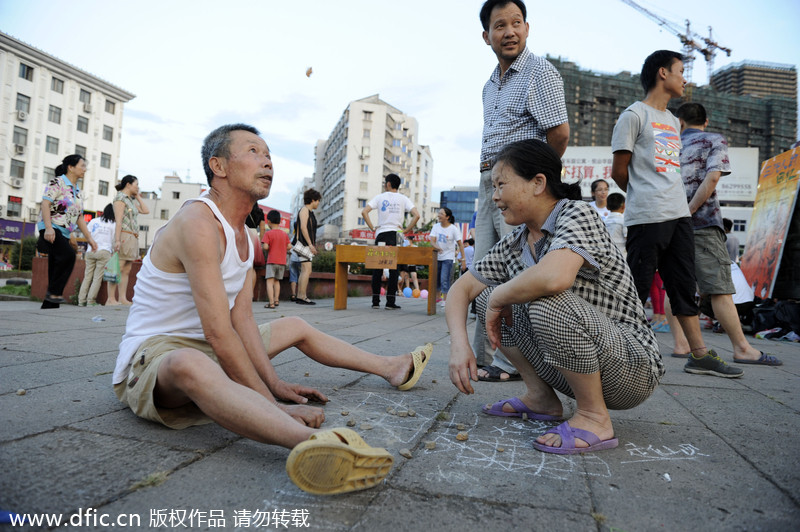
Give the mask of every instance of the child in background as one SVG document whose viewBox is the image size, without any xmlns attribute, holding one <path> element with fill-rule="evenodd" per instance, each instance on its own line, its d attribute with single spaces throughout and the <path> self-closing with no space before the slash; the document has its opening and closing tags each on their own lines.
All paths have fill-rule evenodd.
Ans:
<svg viewBox="0 0 800 532">
<path fill-rule="evenodd" d="M 263 250 L 267 252 L 266 269 L 265 277 L 268 302 L 264 307 L 273 309 L 279 305 L 280 283 L 285 274 L 287 253 L 292 247 L 287 233 L 280 228 L 280 213 L 276 210 L 272 210 L 267 213 L 267 219 L 269 230 L 265 232 L 262 241 Z"/>
<path fill-rule="evenodd" d="M 613 193 L 608 196 L 606 201 L 609 212 L 604 221 L 612 240 L 619 250 L 626 256 L 626 246 L 627 230 L 624 224 L 625 196 L 620 193 Z"/>
</svg>

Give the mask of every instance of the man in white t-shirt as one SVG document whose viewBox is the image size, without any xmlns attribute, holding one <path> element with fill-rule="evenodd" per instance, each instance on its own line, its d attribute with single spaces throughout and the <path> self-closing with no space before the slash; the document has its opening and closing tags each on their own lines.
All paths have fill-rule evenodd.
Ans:
<svg viewBox="0 0 800 532">
<path fill-rule="evenodd" d="M 386 245 L 397 246 L 397 234 L 401 229 L 406 213 L 410 212 L 413 217 L 403 233 L 410 234 L 421 216 L 410 199 L 398 192 L 401 182 L 399 175 L 392 173 L 386 176 L 384 185 L 385 191 L 371 199 L 362 211 L 362 216 L 370 230 L 376 231 L 375 243 L 377 245 L 382 242 Z M 402 308 L 395 304 L 398 275 L 398 269 L 390 269 L 386 297 L 386 309 L 394 310 Z M 372 270 L 372 309 L 380 309 L 380 294 L 382 270 Z M 369 214 L 372 210 L 378 210 L 378 220 L 377 229 L 371 222 Z"/>
</svg>

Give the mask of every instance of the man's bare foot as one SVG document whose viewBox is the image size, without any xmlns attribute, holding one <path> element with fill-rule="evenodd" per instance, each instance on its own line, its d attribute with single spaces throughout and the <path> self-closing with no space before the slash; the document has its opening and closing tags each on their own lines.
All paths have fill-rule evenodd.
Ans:
<svg viewBox="0 0 800 532">
<path fill-rule="evenodd" d="M 744 351 L 739 350 L 735 350 L 733 355 L 734 361 L 747 360 L 751 361 L 755 361 L 760 359 L 762 355 L 761 351 L 756 349 L 751 346 L 748 346 L 748 349 Z"/>
<path fill-rule="evenodd" d="M 389 371 L 384 377 L 394 388 L 405 383 L 412 377 L 414 370 L 414 363 L 412 353 L 408 353 L 391 358 L 389 364 Z M 423 351 L 422 356 L 423 362 L 426 358 L 426 355 Z"/>
<path fill-rule="evenodd" d="M 610 417 L 606 411 L 605 415 L 594 413 L 587 413 L 579 410 L 568 422 L 570 427 L 585 430 L 593 433 L 602 441 L 614 438 L 614 432 Z M 553 447 L 561 447 L 561 436 L 551 433 L 539 436 L 536 441 L 543 445 Z M 575 445 L 577 448 L 588 447 L 588 443 L 579 438 L 575 438 Z"/>
</svg>

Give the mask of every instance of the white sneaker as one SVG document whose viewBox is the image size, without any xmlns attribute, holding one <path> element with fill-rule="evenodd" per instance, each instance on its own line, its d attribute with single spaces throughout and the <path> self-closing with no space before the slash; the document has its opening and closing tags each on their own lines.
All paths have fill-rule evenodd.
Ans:
<svg viewBox="0 0 800 532">
<path fill-rule="evenodd" d="M 443 308 L 445 308 L 446 304 L 446 300 L 442 300 L 440 303 L 440 306 Z"/>
</svg>

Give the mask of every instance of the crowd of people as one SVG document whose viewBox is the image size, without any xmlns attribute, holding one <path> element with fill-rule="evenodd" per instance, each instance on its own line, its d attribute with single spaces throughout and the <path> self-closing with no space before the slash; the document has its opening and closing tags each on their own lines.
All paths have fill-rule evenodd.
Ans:
<svg viewBox="0 0 800 532">
<path fill-rule="evenodd" d="M 527 50 L 527 8 L 521 0 L 487 0 L 479 13 L 484 39 L 499 61 L 483 88 L 484 119 L 475 228 L 465 241 L 449 208 L 440 209 L 429 240 L 438 257 L 438 279 L 431 279 L 431 296 L 441 301 L 450 335 L 449 377 L 460 393 L 473 394 L 475 381 L 523 381 L 525 393 L 481 406 L 484 414 L 558 423 L 535 439 L 534 448 L 545 453 L 572 454 L 612 449 L 619 444 L 610 411 L 637 407 L 651 396 L 666 371 L 655 333 L 668 330 L 674 337 L 674 357 L 686 358 L 686 373 L 736 378 L 744 374 L 703 344 L 696 293 L 705 297 L 731 341 L 734 363 L 776 366 L 781 361 L 750 346 L 742 332 L 732 295 L 731 264 L 739 246 L 728 247 L 714 187 L 730 170 L 725 138 L 705 131 L 709 119 L 700 103 L 683 104 L 675 117 L 666 105 L 684 94 L 683 56 L 661 49 L 645 58 L 640 77 L 645 98 L 626 108 L 613 131 L 611 176 L 618 191 L 603 179 L 591 182 L 592 202 L 582 200 L 579 183 L 565 182 L 561 160 L 570 136 L 561 76 L 550 63 Z M 299 487 L 313 493 L 340 493 L 374 486 L 389 474 L 392 453 L 371 447 L 349 428 L 320 429 L 325 412 L 308 401 L 326 402 L 326 395 L 314 388 L 281 380 L 271 359 L 292 346 L 323 365 L 378 375 L 400 391 L 412 389 L 432 356 L 431 343 L 395 356 L 375 355 L 321 332 L 299 318 L 282 318 L 258 325 L 253 315 L 256 254 L 265 260 L 268 309 L 280 305 L 280 282 L 288 265 L 293 301 L 309 306 L 308 285 L 313 258 L 318 254 L 316 210 L 323 196 L 310 188 L 296 217 L 291 240 L 280 227 L 280 212 L 268 212 L 266 229 L 257 219 L 245 227 L 257 201 L 269 195 L 273 180 L 272 152 L 258 130 L 244 123 L 217 127 L 205 138 L 201 153 L 209 188 L 201 197 L 188 201 L 156 235 L 143 261 L 113 376 L 114 393 L 138 416 L 177 429 L 213 421 L 245 437 L 291 449 L 286 472 Z M 87 170 L 83 156 L 67 156 L 44 191 L 38 247 L 49 256 L 49 283 L 43 308 L 58 306 L 75 260 L 73 229 L 80 228 L 91 247 L 79 304 L 95 305 L 102 270 L 115 251 L 121 264 L 118 296 L 109 288 L 109 301 L 125 305 L 130 262 L 138 257 L 136 214 L 148 212 L 133 175 L 122 178 L 114 201 L 87 227 L 82 217 L 82 196 L 77 182 Z M 379 246 L 411 245 L 420 213 L 401 190 L 401 178 L 392 172 L 384 177 L 383 192 L 366 203 L 361 214 Z M 372 272 L 372 309 L 381 309 L 381 282 L 387 280 L 385 309 L 398 310 L 397 291 L 419 286 L 415 269 L 406 268 Z M 577 407 L 568 420 L 556 391 L 574 399 Z M 467 329 L 470 310 L 478 316 L 471 339 Z M 644 307 L 651 300 L 654 322 L 649 322 Z M 452 284 L 454 264 L 461 275 Z"/>
</svg>

